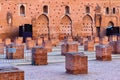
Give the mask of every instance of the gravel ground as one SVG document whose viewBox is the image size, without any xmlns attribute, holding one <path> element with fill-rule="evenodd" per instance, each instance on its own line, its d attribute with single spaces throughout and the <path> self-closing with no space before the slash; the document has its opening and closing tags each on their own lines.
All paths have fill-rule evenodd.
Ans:
<svg viewBox="0 0 120 80">
<path fill-rule="evenodd" d="M 15 67 L 21 68 L 20 69 L 25 71 L 25 80 L 120 80 L 120 67 L 119 69 L 120 63 L 120 59 L 114 59 L 111 61 L 102 61 L 92 60 L 88 61 L 88 74 L 84 74 L 74 75 L 65 73 L 66 69 L 65 71 L 65 63 L 50 63 L 47 65 L 39 66 L 25 65 L 20 65 Z"/>
</svg>

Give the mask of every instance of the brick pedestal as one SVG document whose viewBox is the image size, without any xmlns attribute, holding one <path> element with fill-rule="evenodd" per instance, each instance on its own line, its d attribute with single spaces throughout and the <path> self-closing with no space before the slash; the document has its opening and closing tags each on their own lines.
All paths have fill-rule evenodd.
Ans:
<svg viewBox="0 0 120 80">
<path fill-rule="evenodd" d="M 76 53 L 72 52 L 73 53 L 68 52 L 70 53 L 66 53 L 65 60 L 65 64 L 66 72 L 72 74 L 87 74 L 88 72 L 88 61 L 86 60 L 88 60 L 87 56 L 86 56 L 81 52 Z"/>
<path fill-rule="evenodd" d="M 116 46 L 116 54 L 120 54 L 120 41 L 117 41 Z"/>
<path fill-rule="evenodd" d="M 37 46 L 42 46 L 43 42 L 43 39 L 42 38 L 38 38 L 36 41 Z"/>
<path fill-rule="evenodd" d="M 4 54 L 4 47 L 5 47 L 4 43 L 0 43 L 0 54 Z"/>
<path fill-rule="evenodd" d="M 61 55 L 64 55 L 68 52 L 78 52 L 78 43 L 76 42 L 71 42 L 69 43 L 65 43 L 61 45 Z"/>
<path fill-rule="evenodd" d="M 47 61 L 47 50 L 45 48 L 41 47 L 33 47 L 32 50 L 32 65 L 44 65 L 48 64 Z"/>
<path fill-rule="evenodd" d="M 87 51 L 94 51 L 94 41 L 86 41 L 84 44 L 84 50 Z"/>
<path fill-rule="evenodd" d="M 5 44 L 6 45 L 12 44 L 11 43 L 11 39 L 7 38 L 7 40 L 6 38 L 4 42 Z"/>
<path fill-rule="evenodd" d="M 94 40 L 94 42 L 98 44 L 99 42 L 100 44 L 100 40 L 99 37 L 95 37 Z"/>
<path fill-rule="evenodd" d="M 112 41 L 108 44 L 112 47 L 112 53 L 115 54 L 116 54 L 117 46 L 117 41 Z"/>
<path fill-rule="evenodd" d="M 0 80 L 24 80 L 24 71 L 17 69 L 19 68 L 11 67 L 0 67 Z"/>
<path fill-rule="evenodd" d="M 27 40 L 26 44 L 26 48 L 28 49 L 32 49 L 35 45 L 36 47 L 36 42 L 33 40 Z"/>
<path fill-rule="evenodd" d="M 6 47 L 7 48 L 6 53 L 6 58 L 9 59 L 24 59 L 24 45 L 21 45 L 11 44 Z"/>
<path fill-rule="evenodd" d="M 112 59 L 111 56 L 112 51 L 112 47 L 108 45 L 97 45 L 96 48 L 96 58 L 97 60 L 110 61 Z"/>
<path fill-rule="evenodd" d="M 117 36 L 115 34 L 114 36 L 110 36 L 109 41 L 117 41 Z"/>
<path fill-rule="evenodd" d="M 100 44 L 106 45 L 109 44 L 108 37 L 104 37 L 100 40 Z"/>
<path fill-rule="evenodd" d="M 51 41 L 45 41 L 43 45 L 47 50 L 47 52 L 52 52 L 52 45 Z"/>
</svg>

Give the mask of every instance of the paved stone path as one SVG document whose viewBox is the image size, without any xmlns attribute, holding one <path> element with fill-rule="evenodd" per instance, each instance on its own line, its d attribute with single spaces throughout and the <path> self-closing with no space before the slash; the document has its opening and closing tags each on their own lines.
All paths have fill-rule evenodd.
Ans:
<svg viewBox="0 0 120 80">
<path fill-rule="evenodd" d="M 66 69 L 65 71 L 65 64 L 63 63 L 49 63 L 48 65 L 40 66 L 25 65 L 21 66 L 16 66 L 19 68 L 25 71 L 25 80 L 120 80 L 120 59 L 114 59 L 111 61 L 98 61 L 94 60 L 88 61 L 88 74 L 84 74 L 74 75 L 65 73 Z"/>
</svg>

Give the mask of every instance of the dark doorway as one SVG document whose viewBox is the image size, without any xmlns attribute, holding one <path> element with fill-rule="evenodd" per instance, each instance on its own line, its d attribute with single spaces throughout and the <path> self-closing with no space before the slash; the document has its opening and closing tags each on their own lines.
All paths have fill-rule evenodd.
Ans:
<svg viewBox="0 0 120 80">
<path fill-rule="evenodd" d="M 97 36 L 100 37 L 100 27 L 96 27 Z"/>
</svg>

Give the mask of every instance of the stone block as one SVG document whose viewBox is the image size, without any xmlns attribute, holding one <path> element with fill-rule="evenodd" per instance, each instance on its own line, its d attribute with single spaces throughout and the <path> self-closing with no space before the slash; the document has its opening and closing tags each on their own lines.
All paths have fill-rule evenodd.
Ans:
<svg viewBox="0 0 120 80">
<path fill-rule="evenodd" d="M 99 37 L 95 37 L 94 39 L 95 43 L 98 43 L 96 44 L 100 43 L 100 41 Z"/>
<path fill-rule="evenodd" d="M 117 41 L 112 41 L 108 44 L 112 47 L 112 53 L 115 54 L 116 54 L 117 46 Z"/>
<path fill-rule="evenodd" d="M 7 49 L 6 52 L 6 58 L 9 59 L 24 59 L 24 45 L 11 44 L 7 46 L 6 49 Z"/>
<path fill-rule="evenodd" d="M 26 48 L 28 49 L 32 49 L 35 45 L 36 47 L 36 43 L 35 40 L 27 40 L 26 44 Z"/>
<path fill-rule="evenodd" d="M 5 47 L 4 43 L 0 43 L 0 54 L 4 54 L 4 47 Z"/>
<path fill-rule="evenodd" d="M 66 52 L 65 60 L 65 64 L 66 72 L 72 74 L 87 74 L 88 72 L 88 57 L 83 54 L 85 53 L 81 52 L 68 52 L 67 54 Z"/>
<path fill-rule="evenodd" d="M 64 55 L 68 52 L 78 52 L 78 43 L 76 42 L 68 42 L 70 43 L 65 43 L 61 45 L 61 55 Z"/>
<path fill-rule="evenodd" d="M 116 52 L 114 53 L 119 54 L 120 54 L 120 41 L 117 41 L 116 46 Z"/>
<path fill-rule="evenodd" d="M 96 48 L 96 59 L 98 60 L 107 61 L 111 61 L 112 60 L 111 56 L 112 52 L 112 47 L 108 45 L 97 45 Z"/>
<path fill-rule="evenodd" d="M 5 41 L 5 45 L 7 45 L 11 44 L 11 39 L 10 38 L 6 38 Z"/>
<path fill-rule="evenodd" d="M 47 52 L 52 52 L 52 45 L 51 41 L 45 41 L 43 44 L 43 45 L 47 50 Z"/>
<path fill-rule="evenodd" d="M 94 51 L 94 41 L 86 41 L 84 44 L 84 50 L 87 51 Z"/>
<path fill-rule="evenodd" d="M 10 67 L 6 66 L 8 67 L 0 67 L 0 80 L 24 80 L 24 71 L 21 70 L 17 68 L 9 66 Z"/>
<path fill-rule="evenodd" d="M 42 47 L 38 46 L 40 47 L 37 46 L 35 47 L 33 47 L 32 50 L 32 65 L 44 65 L 48 64 L 47 59 L 47 49 L 43 48 L 45 47 Z"/>
</svg>

